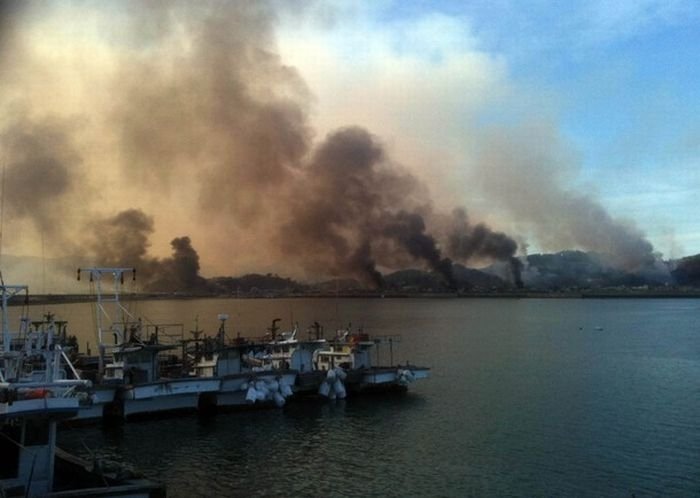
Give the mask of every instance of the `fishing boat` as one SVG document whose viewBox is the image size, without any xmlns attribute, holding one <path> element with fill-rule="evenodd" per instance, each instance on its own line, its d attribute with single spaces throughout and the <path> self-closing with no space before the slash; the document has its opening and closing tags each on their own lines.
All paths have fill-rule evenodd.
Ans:
<svg viewBox="0 0 700 498">
<path fill-rule="evenodd" d="M 204 397 L 219 390 L 221 384 L 219 378 L 212 378 L 183 375 L 180 368 L 169 368 L 163 356 L 174 357 L 182 339 L 164 344 L 165 335 L 163 331 L 168 325 L 151 325 L 151 331 L 144 327 L 143 321 L 132 315 L 121 303 L 120 296 L 125 274 L 130 272 L 135 279 L 135 270 L 131 268 L 112 268 L 97 267 L 78 269 L 78 278 L 84 272 L 88 273 L 90 281 L 95 286 L 96 300 L 95 306 L 98 348 L 98 388 L 108 392 L 114 390 L 114 398 L 104 405 L 103 413 L 106 418 L 128 419 L 177 411 L 196 411 Z M 103 295 L 102 282 L 103 277 L 111 277 L 114 289 L 109 298 Z M 110 316 L 105 307 L 111 303 L 111 321 L 108 326 L 104 320 Z M 109 345 L 105 339 L 113 336 L 113 343 Z"/>
<path fill-rule="evenodd" d="M 92 473 L 84 466 L 76 466 L 77 459 L 59 451 L 56 447 L 57 422 L 77 416 L 89 400 L 91 382 L 80 378 L 61 344 L 62 339 L 51 314 L 47 314 L 43 321 L 31 322 L 24 315 L 20 321 L 20 331 L 13 333 L 9 328 L 8 305 L 11 298 L 22 293 L 27 294 L 27 287 L 1 285 L 2 305 L 2 346 L 0 360 L 0 495 L 4 497 L 17 496 L 27 497 L 40 496 L 60 497 L 77 496 L 130 496 L 147 497 L 166 496 L 162 485 L 137 480 L 125 482 Z M 107 489 L 103 483 L 111 484 Z"/>
<path fill-rule="evenodd" d="M 307 330 L 308 335 L 306 339 L 299 337 L 298 325 L 297 323 L 291 331 L 281 332 L 278 323 L 282 320 L 274 319 L 266 337 L 266 354 L 260 357 L 263 365 L 269 368 L 282 371 L 289 370 L 295 370 L 297 374 L 294 390 L 295 394 L 302 395 L 315 393 L 323 381 L 323 374 L 314 365 L 314 352 L 325 347 L 326 341 L 321 335 L 321 327 L 317 322 Z"/>
<path fill-rule="evenodd" d="M 401 340 L 399 335 L 384 336 L 372 338 L 361 329 L 353 334 L 349 328 L 337 331 L 334 339 L 327 342 L 324 347 L 315 351 L 313 355 L 313 364 L 315 369 L 324 374 L 324 379 L 318 390 L 319 394 L 332 399 L 336 397 L 344 398 L 347 393 L 379 392 L 388 391 L 405 391 L 412 382 L 429 377 L 430 369 L 409 364 L 393 366 L 393 346 Z M 371 351 L 375 349 L 377 361 L 379 360 L 379 345 L 388 345 L 390 357 L 389 366 L 373 366 Z"/>
<path fill-rule="evenodd" d="M 21 393 L 26 390 L 39 389 L 58 397 L 73 395 L 78 399 L 80 411 L 89 412 L 93 410 L 94 393 L 90 381 L 83 379 L 69 358 L 70 350 L 65 331 L 65 322 L 56 321 L 53 313 L 46 313 L 41 320 L 33 321 L 28 318 L 25 307 L 21 314 L 19 330 L 12 331 L 9 322 L 8 306 L 11 299 L 24 293 L 24 303 L 28 302 L 28 287 L 21 285 L 0 285 L 0 297 L 2 317 L 2 356 L 0 356 L 0 382 L 6 382 Z"/>
<path fill-rule="evenodd" d="M 54 397 L 53 385 L 49 382 L 46 386 L 29 388 L 7 383 L 0 383 L 0 495 L 4 497 L 113 497 L 164 498 L 166 494 L 165 487 L 161 484 L 150 481 L 133 474 L 126 476 L 102 471 L 96 466 L 57 448 L 56 444 L 57 424 L 61 421 L 74 417 L 80 409 L 80 399 L 76 392 Z"/>
<path fill-rule="evenodd" d="M 221 385 L 216 392 L 208 393 L 200 405 L 200 409 L 210 411 L 214 409 L 274 405 L 279 407 L 284 406 L 286 399 L 293 394 L 297 371 L 289 368 L 275 368 L 270 364 L 264 366 L 261 359 L 265 353 L 266 344 L 254 341 L 250 341 L 238 336 L 232 340 L 227 341 L 225 324 L 229 316 L 223 313 L 218 316 L 220 324 L 216 337 L 211 338 L 202 336 L 202 331 L 195 329 L 192 333 L 194 338 L 186 342 L 183 356 L 192 367 L 189 373 L 200 378 L 218 378 Z"/>
</svg>

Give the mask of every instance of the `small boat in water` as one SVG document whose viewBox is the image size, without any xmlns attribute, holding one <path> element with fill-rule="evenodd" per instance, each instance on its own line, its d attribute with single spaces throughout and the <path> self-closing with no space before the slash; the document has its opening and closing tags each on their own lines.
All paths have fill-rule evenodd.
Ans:
<svg viewBox="0 0 700 498">
<path fill-rule="evenodd" d="M 69 357 L 71 346 L 65 346 L 68 342 L 65 332 L 65 322 L 57 322 L 52 313 L 45 314 L 42 320 L 32 322 L 24 312 L 21 316 L 19 330 L 11 331 L 9 323 L 8 308 L 9 302 L 13 297 L 23 294 L 28 300 L 28 287 L 21 285 L 0 285 L 0 297 L 2 317 L 2 356 L 0 356 L 0 382 L 6 382 L 19 393 L 41 391 L 52 397 L 65 397 L 69 395 L 79 401 L 79 413 L 92 411 L 95 393 L 89 380 L 82 379 Z"/>
<path fill-rule="evenodd" d="M 308 330 L 308 339 L 298 338 L 298 324 L 291 331 L 281 332 L 278 323 L 280 319 L 273 319 L 272 325 L 268 330 L 266 345 L 267 353 L 261 357 L 262 364 L 268 368 L 282 371 L 293 370 L 297 372 L 294 393 L 301 395 L 315 393 L 323 380 L 323 374 L 315 369 L 313 363 L 314 353 L 325 346 L 326 341 L 320 334 L 320 327 Z"/>
<path fill-rule="evenodd" d="M 376 337 L 372 338 L 362 330 L 352 334 L 349 329 L 337 331 L 334 339 L 327 342 L 324 347 L 314 352 L 313 365 L 316 370 L 325 373 L 324 383 L 319 387 L 319 394 L 330 398 L 345 397 L 345 392 L 354 393 L 385 391 L 405 391 L 412 382 L 429 377 L 430 368 L 407 364 L 393 366 L 393 346 L 402 339 L 397 335 Z M 390 361 L 389 366 L 376 366 L 372 364 L 372 349 L 376 351 L 377 358 L 379 358 L 379 347 L 382 343 L 389 345 Z"/>
<path fill-rule="evenodd" d="M 239 340 L 227 344 L 224 325 L 228 315 L 220 315 L 220 328 L 216 338 L 202 337 L 199 330 L 193 331 L 194 339 L 184 340 L 181 324 L 146 325 L 122 306 L 119 298 L 125 272 L 133 272 L 132 268 L 86 268 L 78 272 L 89 272 L 91 282 L 96 283 L 97 335 L 100 355 L 97 362 L 98 370 L 95 374 L 97 391 L 114 392 L 113 400 L 104 396 L 103 415 L 109 419 L 129 419 L 178 411 L 201 411 L 208 412 L 221 408 L 271 404 L 282 406 L 289 395 L 296 376 L 296 371 L 259 368 L 249 363 L 259 346 Z M 103 298 L 101 283 L 104 276 L 111 276 L 114 288 L 108 301 Z M 103 317 L 114 317 L 109 326 L 103 325 Z M 111 314 L 106 313 L 104 302 L 112 303 Z M 114 344 L 106 344 L 105 337 L 114 336 Z M 167 332 L 174 327 L 180 332 Z"/>
<path fill-rule="evenodd" d="M 151 325 L 150 329 L 145 329 L 142 320 L 136 318 L 121 304 L 120 295 L 125 273 L 135 274 L 134 268 L 94 268 L 78 269 L 78 278 L 82 272 L 88 272 L 91 283 L 95 283 L 97 336 L 99 350 L 97 378 L 97 388 L 105 392 L 114 391 L 114 398 L 103 405 L 104 418 L 128 419 L 140 416 L 148 416 L 168 412 L 197 410 L 203 397 L 220 389 L 220 379 L 182 375 L 182 366 L 174 355 L 167 355 L 177 351 L 182 340 L 182 333 L 169 343 L 163 343 L 166 337 L 173 337 L 165 331 L 173 325 Z M 102 279 L 106 276 L 112 278 L 113 290 L 108 300 L 102 294 Z M 113 317 L 108 327 L 102 319 L 110 316 L 105 309 L 104 303 L 110 303 Z M 115 339 L 113 344 L 106 344 L 105 337 L 111 336 Z M 175 358 L 175 369 L 167 363 Z"/>
<path fill-rule="evenodd" d="M 194 339 L 185 342 L 186 349 L 183 355 L 192 366 L 190 374 L 198 378 L 218 379 L 220 383 L 218 390 L 210 393 L 204 398 L 200 408 L 206 410 L 223 408 L 261 406 L 274 404 L 279 407 L 284 406 L 286 398 L 293 394 L 292 388 L 295 384 L 298 371 L 287 368 L 283 369 L 275 368 L 271 365 L 264 366 L 260 359 L 263 354 L 266 345 L 239 337 L 227 342 L 226 337 L 225 323 L 228 318 L 228 314 L 219 314 L 220 326 L 215 338 L 201 337 L 202 332 L 197 330 L 193 331 Z"/>
<path fill-rule="evenodd" d="M 411 382 L 429 377 L 430 368 L 408 364 L 393 366 L 393 345 L 400 341 L 399 335 L 378 337 L 371 339 L 365 332 L 350 333 L 349 329 L 338 331 L 334 339 L 328 341 L 324 338 L 323 327 L 316 321 L 307 331 L 308 339 L 304 340 L 298 337 L 298 325 L 292 331 L 279 333 L 277 323 L 280 319 L 275 319 L 269 329 L 271 339 L 267 344 L 269 353 L 262 357 L 265 364 L 278 369 L 292 368 L 298 370 L 295 393 L 299 395 L 319 394 L 332 399 L 345 398 L 348 393 L 355 394 L 374 391 L 405 391 Z M 389 344 L 390 366 L 373 366 L 371 351 L 375 350 L 379 359 L 379 347 L 383 344 Z"/>
</svg>

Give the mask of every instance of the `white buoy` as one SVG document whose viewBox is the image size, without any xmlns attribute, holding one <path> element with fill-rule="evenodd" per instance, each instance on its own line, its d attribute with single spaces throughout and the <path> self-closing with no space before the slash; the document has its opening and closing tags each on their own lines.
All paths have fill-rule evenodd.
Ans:
<svg viewBox="0 0 700 498">
<path fill-rule="evenodd" d="M 413 382 L 415 379 L 415 375 L 411 370 L 407 370 L 407 374 L 406 375 L 409 382 Z"/>
<path fill-rule="evenodd" d="M 328 370 L 326 378 L 329 382 L 333 382 L 335 380 L 336 376 L 336 375 L 335 371 L 331 369 L 332 370 Z"/>
<path fill-rule="evenodd" d="M 340 379 L 337 379 L 334 384 L 334 392 L 339 399 L 344 399 L 346 396 L 346 390 L 343 383 Z"/>
<path fill-rule="evenodd" d="M 397 379 L 399 383 L 400 384 L 406 386 L 409 382 L 406 373 L 408 371 L 401 369 L 400 368 L 397 372 Z"/>
<path fill-rule="evenodd" d="M 274 401 L 277 406 L 280 407 L 284 406 L 285 402 L 285 401 L 284 397 L 278 392 L 274 392 L 273 397 Z"/>
<path fill-rule="evenodd" d="M 258 392 L 257 391 L 253 386 L 250 386 L 247 391 L 246 398 L 245 396 L 246 401 L 250 403 L 254 403 L 257 399 Z"/>
<path fill-rule="evenodd" d="M 288 397 L 293 395 L 293 393 L 292 389 L 288 384 L 280 383 L 280 389 L 281 393 L 284 397 Z"/>
<path fill-rule="evenodd" d="M 336 377 L 343 381 L 346 379 L 347 375 L 347 374 L 344 369 L 343 369 L 340 367 L 336 367 L 334 370 Z"/>
<path fill-rule="evenodd" d="M 324 381 L 319 387 L 319 391 L 318 392 L 321 396 L 328 397 L 330 391 L 330 387 L 329 383 Z"/>
</svg>

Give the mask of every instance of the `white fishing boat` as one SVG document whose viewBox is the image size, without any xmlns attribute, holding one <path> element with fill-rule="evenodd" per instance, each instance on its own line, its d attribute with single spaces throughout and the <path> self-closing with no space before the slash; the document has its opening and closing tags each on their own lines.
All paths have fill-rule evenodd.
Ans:
<svg viewBox="0 0 700 498">
<path fill-rule="evenodd" d="M 0 290 L 2 297 L 2 346 L 0 360 L 0 496 L 7 497 L 15 496 L 30 497 L 40 496 L 57 497 L 80 496 L 132 496 L 137 497 L 166 496 L 163 486 L 144 481 L 134 481 L 123 484 L 113 479 L 109 488 L 100 483 L 108 482 L 104 476 L 92 474 L 85 468 L 74 467 L 75 459 L 71 463 L 57 456 L 56 433 L 58 421 L 75 417 L 89 399 L 90 382 L 79 378 L 63 348 L 52 314 L 47 314 L 44 320 L 30 323 L 25 315 L 20 321 L 20 330 L 14 333 L 9 330 L 8 306 L 10 298 L 28 290 L 26 286 L 11 286 L 1 285 Z"/>
<path fill-rule="evenodd" d="M 164 498 L 166 493 L 163 485 L 134 476 L 122 478 L 113 473 L 102 472 L 81 459 L 65 452 L 56 447 L 57 422 L 74 417 L 80 409 L 80 400 L 76 392 L 55 397 L 52 383 L 32 388 L 21 387 L 11 383 L 0 383 L 0 497 L 45 497 L 56 498 L 79 497 L 109 497 Z"/>
<path fill-rule="evenodd" d="M 28 287 L 20 285 L 0 285 L 0 295 L 2 318 L 2 353 L 0 357 L 0 382 L 6 382 L 20 393 L 29 392 L 45 392 L 47 396 L 56 397 L 74 396 L 79 402 L 80 411 L 92 409 L 93 401 L 91 383 L 82 379 L 69 358 L 70 347 L 66 347 L 65 328 L 59 329 L 52 313 L 48 313 L 39 321 L 30 321 L 24 308 L 21 314 L 19 330 L 12 331 L 9 322 L 8 304 L 11 298 L 23 294 L 28 300 Z"/>
<path fill-rule="evenodd" d="M 97 376 L 99 380 L 98 388 L 108 393 L 110 388 L 114 388 L 115 397 L 104 405 L 104 416 L 110 418 L 114 417 L 126 419 L 183 410 L 197 410 L 203 397 L 220 389 L 220 379 L 184 375 L 176 369 L 173 377 L 164 376 L 163 355 L 169 352 L 177 352 L 179 341 L 168 344 L 162 343 L 162 328 L 154 325 L 154 332 L 150 333 L 144 329 L 142 321 L 133 316 L 121 303 L 120 295 L 125 273 L 135 274 L 134 268 L 87 268 L 78 270 L 78 277 L 83 272 L 89 273 L 91 283 L 95 283 L 97 336 L 99 355 Z M 112 278 L 113 291 L 108 299 L 102 293 L 102 279 L 106 276 Z M 103 320 L 111 315 L 107 311 L 105 304 L 110 304 L 113 318 L 107 326 Z M 109 344 L 105 341 L 108 336 L 113 336 L 113 343 Z"/>
<path fill-rule="evenodd" d="M 314 351 L 313 364 L 316 370 L 324 373 L 325 377 L 317 392 L 328 398 L 344 398 L 347 392 L 355 393 L 398 390 L 405 391 L 412 382 L 429 377 L 430 369 L 409 364 L 393 366 L 393 346 L 400 341 L 400 336 L 396 335 L 371 338 L 361 330 L 352 334 L 349 329 L 337 331 L 335 339 L 327 342 L 324 348 Z M 389 366 L 373 366 L 371 351 L 375 349 L 377 360 L 379 356 L 379 347 L 383 344 L 388 345 L 390 357 Z"/>
<path fill-rule="evenodd" d="M 218 378 L 220 382 L 219 390 L 208 394 L 200 405 L 200 409 L 205 410 L 224 408 L 275 405 L 279 407 L 284 406 L 287 398 L 292 395 L 297 374 L 295 370 L 274 368 L 270 365 L 264 366 L 260 359 L 264 353 L 265 345 L 237 337 L 231 341 L 226 340 L 225 322 L 228 318 L 228 314 L 219 314 L 220 327 L 215 338 L 201 337 L 201 331 L 197 330 L 193 331 L 194 339 L 187 341 L 185 356 L 192 367 L 191 374 L 201 378 Z"/>
<path fill-rule="evenodd" d="M 297 374 L 294 392 L 301 395 L 316 392 L 324 376 L 314 367 L 314 353 L 318 350 L 324 348 L 327 340 L 320 336 L 320 328 L 309 328 L 307 340 L 299 337 L 297 324 L 291 331 L 281 332 L 278 325 L 279 319 L 274 319 L 271 326 L 268 330 L 268 340 L 266 344 L 267 353 L 260 358 L 263 365 L 276 370 L 295 370 Z"/>
</svg>

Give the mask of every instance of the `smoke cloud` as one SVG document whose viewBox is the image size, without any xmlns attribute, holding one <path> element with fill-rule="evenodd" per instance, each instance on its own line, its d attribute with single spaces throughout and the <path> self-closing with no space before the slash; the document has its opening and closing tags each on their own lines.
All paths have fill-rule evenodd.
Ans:
<svg viewBox="0 0 700 498">
<path fill-rule="evenodd" d="M 452 212 L 452 216 L 447 237 L 447 252 L 454 259 L 458 261 L 467 262 L 473 259 L 480 259 L 504 261 L 509 261 L 513 282 L 518 288 L 523 286 L 521 274 L 522 264 L 516 256 L 518 245 L 515 241 L 504 233 L 494 231 L 483 223 L 471 224 L 465 209 L 456 207 Z"/>
<path fill-rule="evenodd" d="M 12 224 L 31 223 L 43 233 L 60 234 L 64 240 L 85 240 L 84 226 L 90 226 L 88 240 L 74 247 L 58 244 L 52 250 L 86 257 L 100 265 L 136 266 L 146 288 L 169 290 L 201 288 L 199 247 L 202 265 L 236 274 L 242 264 L 315 278 L 353 276 L 376 288 L 383 285 L 382 271 L 418 265 L 439 273 L 453 287 L 452 262 L 509 261 L 516 285 L 521 280 L 516 241 L 506 234 L 469 219 L 464 207 L 441 213 L 423 182 L 400 166 L 382 140 L 363 128 L 351 125 L 317 138 L 311 125 L 312 95 L 295 69 L 284 64 L 275 46 L 275 5 L 264 2 L 128 2 L 117 12 L 88 6 L 98 34 L 86 28 L 47 55 L 17 33 L 38 28 L 36 8 L 20 16 L 13 7 L 0 9 L 0 27 L 14 26 L 2 36 L 2 44 L 22 44 L 21 61 L 0 58 L 0 87 L 8 90 L 0 100 L 3 112 L 20 105 L 26 113 L 0 113 L 1 144 L 7 159 L 7 204 Z M 537 237 L 546 243 L 555 241 L 611 253 L 625 266 L 643 265 L 651 253 L 651 245 L 633 228 L 615 220 L 592 198 L 565 192 L 553 171 L 563 164 L 556 141 L 519 141 L 511 135 L 487 139 L 477 161 L 485 171 L 480 185 L 520 220 L 535 221 Z M 81 25 L 76 6 L 49 10 L 59 20 Z M 50 99 L 52 90 L 36 85 L 36 68 L 69 99 Z M 171 240 L 171 257 L 153 257 L 176 230 L 188 234 Z M 84 58 L 85 37 L 95 46 L 95 58 Z M 74 123 L 87 123 L 88 134 Z"/>
<path fill-rule="evenodd" d="M 452 261 L 447 258 L 443 258 L 434 238 L 426 232 L 425 222 L 419 214 L 400 211 L 388 221 L 384 233 L 389 237 L 393 237 L 416 259 L 426 261 L 432 269 L 442 275 L 448 285 L 454 289 L 455 284 L 452 272 Z"/>
<path fill-rule="evenodd" d="M 574 175 L 578 159 L 570 153 L 571 148 L 566 145 L 554 129 L 546 124 L 528 123 L 527 127 L 494 130 L 484 136 L 477 159 L 476 173 L 481 187 L 499 209 L 505 209 L 512 220 L 523 223 L 530 227 L 542 247 L 551 250 L 574 248 L 598 252 L 609 257 L 613 266 L 630 271 L 636 271 L 653 266 L 655 257 L 652 245 L 634 225 L 611 216 L 594 196 L 571 190 L 565 186 Z"/>
<path fill-rule="evenodd" d="M 77 177 L 81 175 L 82 159 L 71 140 L 71 134 L 74 129 L 74 124 L 59 118 L 49 117 L 36 121 L 20 115 L 24 109 L 12 109 L 12 114 L 6 118 L 7 125 L 0 132 L 0 145 L 4 151 L 2 176 L 4 195 L 3 207 L 7 210 L 7 218 L 16 218 L 29 220 L 37 231 L 51 243 L 67 243 L 61 231 L 62 221 L 72 215 L 72 196 Z"/>
<path fill-rule="evenodd" d="M 89 253 L 98 265 L 113 267 L 136 267 L 141 288 L 156 291 L 186 291 L 205 290 L 206 280 L 199 275 L 199 256 L 192 246 L 190 238 L 186 236 L 176 238 L 171 241 L 172 257 L 159 259 L 148 255 L 149 239 L 154 230 L 154 223 L 152 218 L 139 209 L 129 209 L 107 218 L 93 221 L 87 243 L 90 249 Z"/>
</svg>

